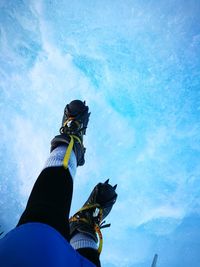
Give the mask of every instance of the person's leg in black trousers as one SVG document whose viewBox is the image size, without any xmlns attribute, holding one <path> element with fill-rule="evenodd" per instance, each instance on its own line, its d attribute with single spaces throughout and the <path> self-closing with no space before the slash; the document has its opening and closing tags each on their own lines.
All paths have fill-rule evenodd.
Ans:
<svg viewBox="0 0 200 267">
<path fill-rule="evenodd" d="M 53 139 L 51 145 L 51 153 L 46 163 L 45 167 L 37 179 L 30 195 L 26 208 L 19 221 L 17 226 L 27 223 L 34 222 L 38 222 L 46 224 L 54 228 L 71 243 L 72 247 L 76 250 L 83 256 L 92 262 L 98 267 L 101 266 L 99 258 L 100 253 L 97 246 L 98 241 L 97 234 L 95 227 L 100 227 L 103 219 L 107 216 L 116 200 L 117 196 L 115 192 L 116 186 L 112 187 L 108 182 L 100 183 L 95 187 L 90 196 L 82 208 L 82 210 L 75 214 L 69 224 L 69 215 L 73 190 L 73 181 L 76 171 L 76 167 L 84 164 L 84 157 L 85 149 L 83 145 L 83 138 L 88 122 L 89 117 L 88 108 L 84 102 L 76 100 L 66 106 L 62 123 L 60 134 Z M 95 209 L 99 209 L 99 213 L 94 215 Z"/>
<path fill-rule="evenodd" d="M 37 179 L 30 196 L 28 201 L 27 206 L 18 223 L 18 226 L 25 223 L 32 222 L 38 222 L 47 224 L 53 227 L 59 232 L 69 241 L 69 224 L 68 220 L 71 203 L 73 187 L 73 182 L 69 170 L 64 169 L 61 165 L 60 167 L 49 167 L 44 169 L 41 173 Z"/>
<path fill-rule="evenodd" d="M 60 131 L 61 134 L 57 136 L 52 140 L 51 149 L 51 153 L 46 163 L 45 167 L 40 174 L 35 183 L 29 198 L 26 208 L 21 217 L 17 225 L 18 226 L 27 223 L 38 222 L 46 224 L 57 230 L 66 240 L 70 241 L 69 222 L 69 215 L 73 190 L 73 180 L 76 171 L 76 167 L 84 164 L 84 157 L 85 149 L 83 145 L 83 136 L 85 133 L 90 113 L 88 113 L 88 107 L 84 104 L 86 103 L 76 100 L 66 106 Z M 98 267 L 100 266 L 99 255 L 96 250 L 86 247 L 87 248 L 77 249 L 78 252 L 92 262 Z M 70 152 L 70 145 L 73 138 L 73 150 Z"/>
</svg>

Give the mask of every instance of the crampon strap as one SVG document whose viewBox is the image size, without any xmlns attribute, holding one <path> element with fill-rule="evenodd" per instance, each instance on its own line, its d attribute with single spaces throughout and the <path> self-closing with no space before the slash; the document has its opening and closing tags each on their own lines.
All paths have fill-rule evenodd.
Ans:
<svg viewBox="0 0 200 267">
<path fill-rule="evenodd" d="M 81 141 L 77 136 L 73 135 L 69 135 L 70 137 L 70 142 L 67 149 L 66 153 L 64 157 L 63 164 L 63 165 L 66 170 L 68 168 L 68 164 L 70 157 L 73 147 L 74 143 L 74 139 L 76 139 L 80 144 L 81 142 Z"/>
<path fill-rule="evenodd" d="M 97 208 L 99 209 L 99 213 L 98 217 L 99 221 L 102 221 L 103 211 L 99 204 L 89 204 L 84 207 L 81 208 L 78 212 L 74 214 L 74 216 L 69 219 L 70 222 L 83 221 L 81 222 L 89 223 L 87 219 L 83 218 L 79 218 L 79 214 L 80 212 L 88 210 L 92 208 Z M 95 223 L 94 226 L 95 233 L 98 235 L 99 242 L 98 253 L 100 254 L 102 250 L 103 244 L 103 237 L 101 231 L 102 228 L 110 227 L 110 224 L 105 224 L 105 222 L 104 220 L 101 224 Z"/>
</svg>

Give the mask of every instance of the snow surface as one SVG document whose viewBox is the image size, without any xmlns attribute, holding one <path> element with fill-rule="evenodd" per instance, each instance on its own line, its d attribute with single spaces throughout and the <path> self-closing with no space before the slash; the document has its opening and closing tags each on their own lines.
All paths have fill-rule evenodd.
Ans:
<svg viewBox="0 0 200 267">
<path fill-rule="evenodd" d="M 113 226 L 108 230 L 104 230 L 104 248 L 101 259 L 103 267 L 146 267 L 151 265 L 154 254 L 158 254 L 158 267 L 198 267 L 200 263 L 200 234 L 199 230 L 200 220 L 200 66 L 200 2 L 196 0 L 159 0 L 92 0 L 79 1 L 49 0 L 28 1 L 16 0 L 0 0 L 0 134 L 1 138 L 0 147 L 0 230 L 8 231 L 15 226 L 24 208 L 31 189 L 49 153 L 49 146 L 51 138 L 58 133 L 65 104 L 74 99 L 86 100 L 92 112 L 85 142 L 87 148 L 86 163 L 77 173 L 71 213 L 75 212 L 84 202 L 95 184 L 110 178 L 113 184 L 118 183 L 118 200 L 107 220 Z"/>
</svg>

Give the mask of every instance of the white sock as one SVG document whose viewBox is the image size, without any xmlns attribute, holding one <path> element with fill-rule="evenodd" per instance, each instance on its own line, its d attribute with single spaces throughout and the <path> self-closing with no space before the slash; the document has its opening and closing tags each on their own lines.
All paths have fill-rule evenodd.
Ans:
<svg viewBox="0 0 200 267">
<path fill-rule="evenodd" d="M 70 241 L 71 246 L 76 250 L 82 248 L 91 248 L 96 250 L 98 249 L 97 244 L 92 237 L 89 236 L 91 235 L 80 233 L 76 233 L 78 234 L 74 235 Z"/>
<path fill-rule="evenodd" d="M 65 145 L 61 145 L 56 148 L 51 152 L 49 157 L 46 162 L 44 168 L 50 167 L 63 166 L 63 162 L 68 146 L 64 144 Z M 72 150 L 68 164 L 68 168 L 71 175 L 72 179 L 74 179 L 76 171 L 77 166 L 77 162 L 75 154 L 73 150 Z"/>
</svg>

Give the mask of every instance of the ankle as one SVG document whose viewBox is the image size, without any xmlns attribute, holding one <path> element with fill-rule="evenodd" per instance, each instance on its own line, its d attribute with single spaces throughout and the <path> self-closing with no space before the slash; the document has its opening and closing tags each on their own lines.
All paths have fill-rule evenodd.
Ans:
<svg viewBox="0 0 200 267">
<path fill-rule="evenodd" d="M 98 249 L 97 244 L 91 236 L 87 234 L 83 233 L 78 233 L 76 234 L 71 238 L 70 243 L 74 249 L 88 248 L 91 248 L 96 250 Z"/>
</svg>

